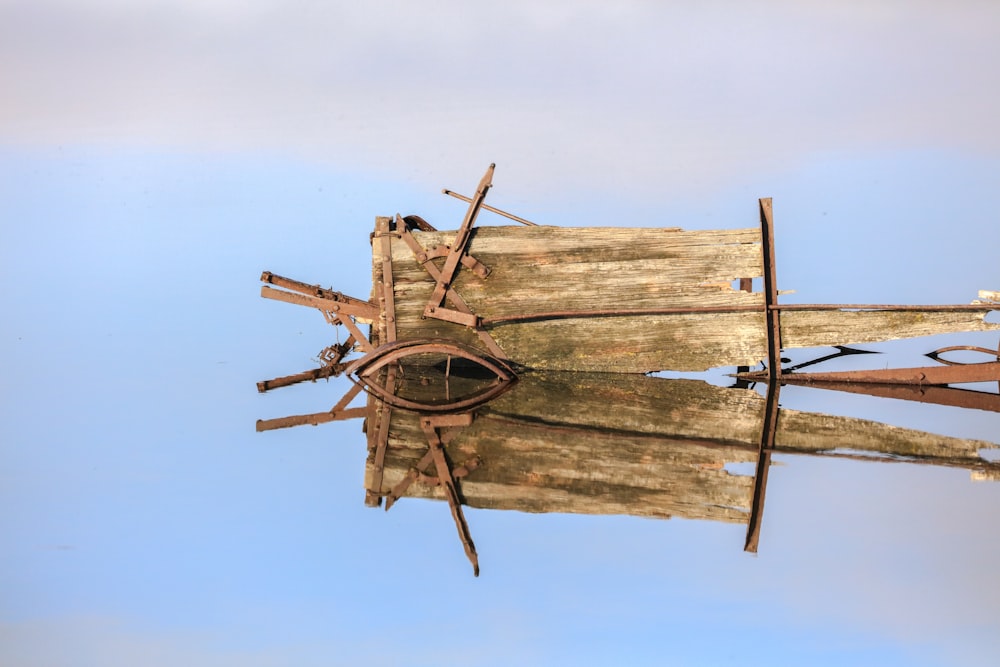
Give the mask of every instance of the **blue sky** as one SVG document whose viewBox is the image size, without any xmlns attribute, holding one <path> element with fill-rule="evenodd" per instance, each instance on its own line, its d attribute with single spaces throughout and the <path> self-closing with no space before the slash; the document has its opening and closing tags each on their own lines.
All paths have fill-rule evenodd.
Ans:
<svg viewBox="0 0 1000 667">
<path fill-rule="evenodd" d="M 742 528 L 689 522 L 468 511 L 484 574 L 473 580 L 443 504 L 405 500 L 387 514 L 363 506 L 364 436 L 355 422 L 256 435 L 255 419 L 329 408 L 344 385 L 302 386 L 259 397 L 255 381 L 307 368 L 334 333 L 316 313 L 259 299 L 257 277 L 265 269 L 365 297 L 370 287 L 368 235 L 375 215 L 418 213 L 443 228 L 460 222 L 464 206 L 439 194 L 442 187 L 469 192 L 489 162 L 498 163 L 491 203 L 546 224 L 731 227 L 756 225 L 756 197 L 774 196 L 780 287 L 798 290 L 789 300 L 823 302 L 967 302 L 981 289 L 1000 289 L 1000 135 L 997 130 L 1000 7 L 988 2 L 922 3 L 702 3 L 695 9 L 651 3 L 381 3 L 378 10 L 340 3 L 106 2 L 0 2 L 0 258 L 12 280 L 2 295 L 0 452 L 0 658 L 11 665 L 386 665 L 608 663 L 703 665 L 760 664 L 990 665 L 1000 647 L 1000 581 L 995 577 L 1000 486 L 971 483 L 965 471 L 790 459 L 772 470 L 760 555 L 742 553 Z M 789 387 L 781 394 L 785 406 L 884 419 L 932 431 L 1000 442 L 996 415 L 823 396 Z M 995 348 L 995 333 L 971 341 Z"/>
</svg>

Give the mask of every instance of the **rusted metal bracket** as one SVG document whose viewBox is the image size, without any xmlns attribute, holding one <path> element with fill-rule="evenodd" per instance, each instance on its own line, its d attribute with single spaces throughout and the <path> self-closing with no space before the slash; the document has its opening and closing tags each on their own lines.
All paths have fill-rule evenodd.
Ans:
<svg viewBox="0 0 1000 667">
<path fill-rule="evenodd" d="M 318 425 L 318 424 L 364 417 L 367 415 L 367 407 L 351 408 L 347 407 L 360 392 L 361 388 L 354 384 L 330 411 L 317 413 L 290 416 L 276 419 L 260 420 L 256 421 L 256 431 L 260 432 L 303 425 Z"/>
<path fill-rule="evenodd" d="M 492 178 L 496 164 L 491 164 L 482 178 L 464 219 L 457 231 L 449 253 L 446 258 L 437 278 L 435 287 L 424 310 L 424 316 L 453 321 L 450 317 L 466 315 L 441 306 L 453 280 L 470 238 L 473 225 L 487 193 L 492 186 Z M 473 322 L 470 326 L 475 326 L 477 322 Z"/>
<path fill-rule="evenodd" d="M 450 254 L 451 246 L 446 244 L 433 246 L 425 250 L 410 232 L 411 226 L 407 221 L 408 219 L 396 214 L 396 231 L 412 251 L 417 262 L 423 266 L 434 259 L 445 258 Z M 491 271 L 487 266 L 468 254 L 463 254 L 460 259 L 461 264 L 481 278 L 487 278 Z"/>
<path fill-rule="evenodd" d="M 446 456 L 443 443 L 438 431 L 442 427 L 455 425 L 464 415 L 451 415 L 447 416 L 432 416 L 422 417 L 420 423 L 430 446 L 430 453 L 435 466 L 440 485 L 443 489 L 451 511 L 461 541 L 466 554 L 473 566 L 474 576 L 478 577 L 479 573 L 478 556 L 466 521 L 462 509 L 462 501 Z"/>
<path fill-rule="evenodd" d="M 287 288 L 291 291 L 279 290 L 264 286 L 260 289 L 262 297 L 318 309 L 329 323 L 336 325 L 343 324 L 349 331 L 354 341 L 364 350 L 369 352 L 374 349 L 368 339 L 360 330 L 354 320 L 370 323 L 376 321 L 379 315 L 379 309 L 374 303 L 351 297 L 339 293 L 278 276 L 266 272 L 261 276 L 261 280 Z"/>
<path fill-rule="evenodd" d="M 507 355 L 488 332 L 482 328 L 480 318 L 474 314 L 463 298 L 449 285 L 446 289 L 446 297 L 455 309 L 435 309 L 441 319 L 473 328 L 480 339 L 491 355 L 498 359 L 506 359 Z M 433 279 L 440 284 L 442 277 L 442 272 L 427 258 L 425 250 L 405 226 L 401 228 L 397 227 L 400 237 L 412 251 L 417 260 Z M 425 257 L 422 261 L 421 254 Z"/>
<path fill-rule="evenodd" d="M 261 281 L 281 287 L 288 291 L 276 290 L 266 286 L 262 287 L 261 292 L 262 297 L 315 308 L 322 311 L 352 316 L 369 324 L 378 318 L 379 311 L 376 304 L 332 290 L 294 280 L 265 271 L 261 276 Z"/>
<path fill-rule="evenodd" d="M 415 466 L 386 494 L 386 500 L 385 511 L 389 510 L 414 482 L 423 480 L 426 476 L 427 480 L 440 478 L 431 478 L 424 475 L 434 461 L 432 453 L 429 449 Z M 439 415 L 434 423 L 437 425 L 439 437 L 443 445 L 447 446 L 460 429 L 471 425 L 473 418 L 473 414 L 469 412 L 452 415 Z M 480 465 L 482 461 L 477 457 L 472 457 L 461 466 L 453 470 L 453 477 L 458 478 L 463 477 Z M 440 483 L 436 481 L 433 485 Z"/>
</svg>

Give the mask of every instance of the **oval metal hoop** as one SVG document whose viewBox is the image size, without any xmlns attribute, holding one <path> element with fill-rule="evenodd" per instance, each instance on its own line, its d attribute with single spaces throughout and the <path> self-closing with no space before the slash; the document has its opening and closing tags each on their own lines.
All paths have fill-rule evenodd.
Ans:
<svg viewBox="0 0 1000 667">
<path fill-rule="evenodd" d="M 352 364 L 345 370 L 349 378 L 361 386 L 367 392 L 394 407 L 421 412 L 447 412 L 467 409 L 487 402 L 508 389 L 517 378 L 516 373 L 504 362 L 484 354 L 477 350 L 448 341 L 428 339 L 399 341 L 381 346 Z M 467 397 L 441 403 L 431 403 L 412 400 L 399 396 L 373 380 L 374 375 L 382 368 L 410 357 L 427 354 L 438 354 L 467 360 L 477 364 L 497 376 L 495 381 L 483 390 Z"/>
<path fill-rule="evenodd" d="M 975 346 L 963 345 L 965 346 L 952 346 L 941 348 L 933 352 L 926 354 L 926 356 L 946 365 L 973 365 L 976 363 L 991 363 L 989 362 L 962 362 L 943 358 L 941 355 L 949 352 L 962 351 L 969 351 L 982 353 L 993 357 L 997 360 L 1000 360 L 1000 350 L 991 350 L 986 348 Z"/>
</svg>

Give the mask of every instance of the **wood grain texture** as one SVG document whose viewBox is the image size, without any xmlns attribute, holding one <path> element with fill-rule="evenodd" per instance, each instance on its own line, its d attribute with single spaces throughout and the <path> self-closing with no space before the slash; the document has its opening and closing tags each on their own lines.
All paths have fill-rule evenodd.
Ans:
<svg viewBox="0 0 1000 667">
<path fill-rule="evenodd" d="M 670 308 L 762 308 L 760 312 L 570 317 L 488 324 L 485 328 L 513 362 L 534 369 L 604 372 L 645 373 L 659 370 L 700 371 L 715 367 L 755 365 L 768 355 L 763 293 L 739 291 L 737 279 L 761 277 L 763 269 L 760 229 L 686 231 L 673 228 L 575 228 L 500 226 L 474 229 L 469 240 L 469 253 L 491 270 L 486 279 L 461 266 L 452 285 L 476 315 L 484 319 L 569 311 L 644 310 Z M 1000 329 L 1000 325 L 985 322 L 982 312 L 798 311 L 781 312 L 782 348 L 795 348 L 868 343 L 946 333 Z M 470 327 L 423 316 L 435 283 L 402 239 L 389 235 L 398 339 L 446 339 L 483 349 L 482 343 Z M 425 251 L 439 250 L 454 240 L 454 232 L 413 232 L 413 236 Z M 373 278 L 381 281 L 383 250 L 379 242 L 373 245 Z M 380 341 L 385 334 L 385 322 L 378 322 Z"/>
<path fill-rule="evenodd" d="M 761 274 L 760 233 L 754 229 L 691 232 L 674 229 L 515 227 L 488 227 L 475 230 L 469 243 L 469 253 L 491 269 L 485 280 L 467 270 L 459 270 L 453 285 L 477 315 L 484 318 L 568 310 L 591 311 L 613 309 L 752 306 L 763 305 L 762 295 L 734 290 L 732 281 Z M 489 331 L 513 361 L 531 368 L 588 371 L 646 372 L 661 369 L 702 370 L 719 365 L 756 364 L 767 345 L 760 325 L 764 316 L 754 313 L 739 314 L 582 318 L 501 324 L 489 327 Z M 446 338 L 477 346 L 476 338 L 468 328 L 422 316 L 435 284 L 401 239 L 392 240 L 397 328 L 399 338 Z M 413 232 L 421 246 L 428 250 L 452 242 L 452 232 Z"/>
<path fill-rule="evenodd" d="M 1000 325 L 984 321 L 985 313 L 968 312 L 872 311 L 787 311 L 781 313 L 782 346 L 788 348 L 795 348 L 870 343 L 948 333 L 999 330 Z"/>
<path fill-rule="evenodd" d="M 474 507 L 539 512 L 634 515 L 664 518 L 672 516 L 728 522 L 746 522 L 752 493 L 752 476 L 727 473 L 726 464 L 756 463 L 766 400 L 754 391 L 716 387 L 705 382 L 616 374 L 534 372 L 524 374 L 515 387 L 476 412 L 471 426 L 453 430 L 445 448 L 454 467 L 476 456 L 482 463 L 459 484 L 464 503 Z M 907 457 L 932 463 L 938 460 L 974 470 L 981 468 L 980 449 L 997 446 L 988 442 L 958 439 L 854 418 L 781 410 L 777 423 L 776 450 L 806 454 L 849 450 L 878 456 Z M 390 426 L 383 482 L 375 488 L 371 452 L 365 474 L 368 491 L 386 494 L 427 451 L 427 441 L 415 415 L 393 411 Z M 413 388 L 441 392 L 441 369 L 409 367 L 402 372 Z M 413 483 L 406 496 L 443 499 L 440 489 Z"/>
</svg>

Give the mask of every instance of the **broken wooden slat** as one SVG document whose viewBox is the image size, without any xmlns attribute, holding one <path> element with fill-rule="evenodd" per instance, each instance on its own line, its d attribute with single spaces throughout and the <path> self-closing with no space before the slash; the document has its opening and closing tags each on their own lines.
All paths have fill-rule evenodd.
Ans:
<svg viewBox="0 0 1000 667">
<path fill-rule="evenodd" d="M 1000 325 L 985 322 L 985 311 L 908 311 L 810 310 L 782 310 L 781 317 L 783 346 L 787 348 L 814 347 L 879 342 L 945 333 L 999 330 Z"/>
</svg>

